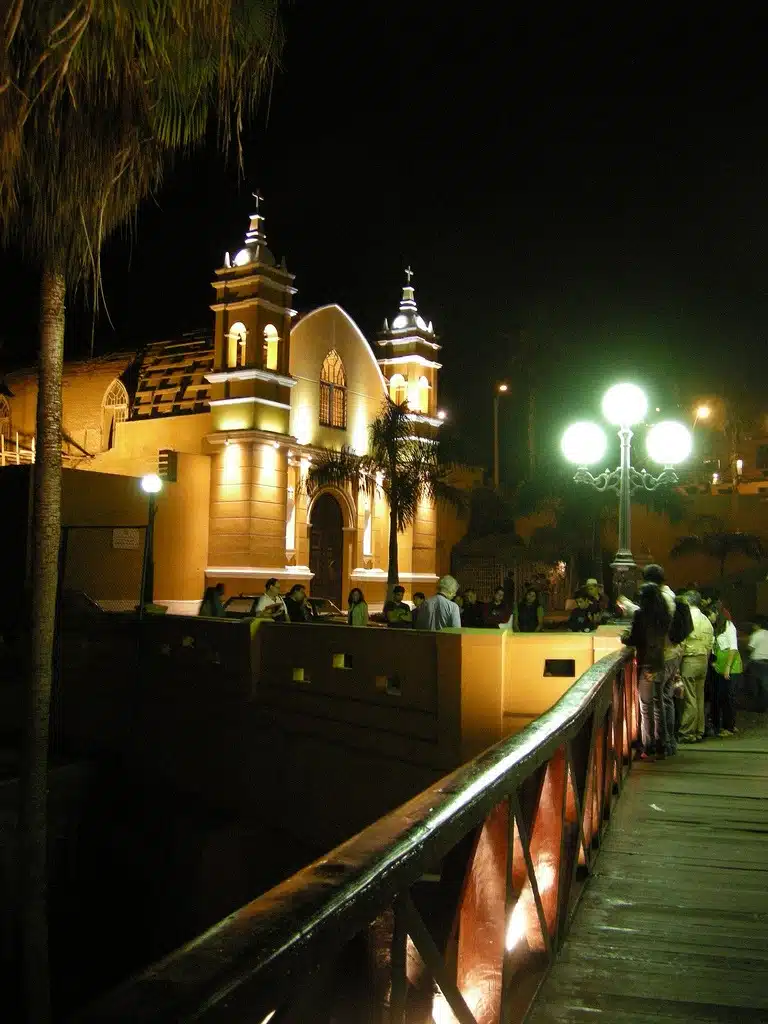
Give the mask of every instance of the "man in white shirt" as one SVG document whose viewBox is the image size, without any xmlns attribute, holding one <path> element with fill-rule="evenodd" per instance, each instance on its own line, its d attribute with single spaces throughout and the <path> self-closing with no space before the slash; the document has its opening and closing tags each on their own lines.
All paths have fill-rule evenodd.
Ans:
<svg viewBox="0 0 768 1024">
<path fill-rule="evenodd" d="M 445 575 L 438 582 L 438 593 L 421 604 L 415 615 L 414 627 L 418 629 L 438 631 L 444 628 L 461 628 L 460 608 L 452 599 L 458 591 L 458 583 L 451 575 Z"/>
<path fill-rule="evenodd" d="M 768 711 L 768 630 L 764 628 L 764 622 L 755 625 L 748 642 L 750 658 L 747 668 L 747 672 L 751 685 L 752 692 L 756 699 L 756 710 L 763 712 Z"/>
<path fill-rule="evenodd" d="M 700 610 L 701 596 L 698 592 L 691 591 L 682 596 L 690 608 L 693 630 L 682 644 L 682 659 L 680 671 L 684 690 L 684 700 L 680 730 L 680 741 L 686 743 L 701 742 L 705 732 L 705 720 L 704 693 L 710 653 L 713 646 L 713 627 L 707 616 Z"/>
<path fill-rule="evenodd" d="M 270 578 L 266 583 L 265 592 L 258 600 L 255 611 L 257 616 L 274 620 L 288 621 L 288 613 L 283 599 L 280 593 L 280 582 L 275 578 Z"/>
</svg>

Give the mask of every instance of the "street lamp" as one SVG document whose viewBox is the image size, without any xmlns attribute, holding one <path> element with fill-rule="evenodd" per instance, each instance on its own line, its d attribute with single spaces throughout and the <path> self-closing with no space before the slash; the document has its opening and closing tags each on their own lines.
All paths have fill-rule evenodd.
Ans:
<svg viewBox="0 0 768 1024">
<path fill-rule="evenodd" d="M 708 419 L 711 414 L 711 408 L 703 403 L 696 408 L 693 426 L 695 428 L 700 419 L 704 420 Z"/>
<path fill-rule="evenodd" d="M 682 424 L 671 421 L 658 422 L 647 432 L 646 445 L 649 457 L 664 466 L 662 473 L 655 477 L 643 470 L 639 472 L 631 466 L 631 451 L 632 427 L 644 419 L 647 409 L 647 400 L 640 388 L 632 384 L 618 384 L 608 390 L 603 398 L 602 411 L 609 423 L 618 427 L 621 454 L 619 467 L 612 471 L 608 469 L 594 477 L 586 467 L 602 460 L 607 444 L 605 434 L 597 424 L 583 422 L 574 424 L 565 431 L 561 445 L 564 456 L 578 466 L 574 479 L 576 483 L 587 483 L 599 491 L 614 490 L 619 497 L 618 549 L 611 567 L 613 571 L 614 599 L 624 592 L 636 568 L 631 549 L 631 494 L 638 490 L 652 491 L 661 485 L 678 483 L 678 477 L 672 466 L 685 460 L 691 452 L 692 442 L 690 431 Z"/>
<path fill-rule="evenodd" d="M 160 476 L 154 472 L 142 477 L 140 484 L 142 489 L 148 496 L 148 520 L 145 532 L 145 539 L 142 566 L 140 599 L 139 606 L 139 620 L 144 618 L 146 605 L 153 603 L 154 575 L 153 546 L 154 523 L 156 512 L 156 496 L 162 490 L 163 482 Z"/>
<path fill-rule="evenodd" d="M 501 396 L 509 391 L 508 383 L 502 382 L 497 384 L 495 388 L 493 410 L 493 479 L 494 489 L 498 491 L 499 485 L 499 427 L 498 423 L 499 415 L 499 400 Z"/>
</svg>

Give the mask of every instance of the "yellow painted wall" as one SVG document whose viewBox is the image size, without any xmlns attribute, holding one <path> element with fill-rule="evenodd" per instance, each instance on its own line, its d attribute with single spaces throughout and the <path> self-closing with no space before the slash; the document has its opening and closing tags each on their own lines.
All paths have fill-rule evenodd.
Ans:
<svg viewBox="0 0 768 1024">
<path fill-rule="evenodd" d="M 102 446 L 102 403 L 107 390 L 115 379 L 121 376 L 134 358 L 134 353 L 119 353 L 114 355 L 89 361 L 67 363 L 64 368 L 62 391 L 63 405 L 62 426 L 64 434 L 91 453 L 99 453 Z M 21 434 L 34 435 L 37 397 L 37 377 L 35 368 L 28 368 L 6 374 L 5 380 L 12 394 L 8 400 L 11 410 L 12 431 L 17 431 Z"/>
<path fill-rule="evenodd" d="M 158 453 L 161 449 L 169 449 L 189 455 L 202 455 L 206 453 L 205 436 L 212 430 L 210 413 L 200 413 L 192 415 L 151 418 L 127 422 L 117 426 L 114 448 L 90 460 L 84 460 L 77 467 L 101 472 L 139 476 L 157 471 Z"/>
<path fill-rule="evenodd" d="M 154 593 L 156 602 L 195 602 L 202 598 L 208 553 L 209 502 L 211 459 L 203 455 L 179 454 L 177 482 L 167 484 L 158 499 L 155 529 L 155 570 Z"/>
<path fill-rule="evenodd" d="M 337 305 L 320 307 L 302 318 L 293 329 L 291 337 L 290 372 L 299 380 L 291 395 L 290 433 L 301 442 L 338 449 L 347 444 L 359 452 L 367 451 L 368 425 L 380 411 L 385 395 L 385 385 L 378 366 L 363 334 L 347 313 Z M 324 357 L 335 348 L 344 365 L 347 387 L 347 430 L 319 426 L 319 380 Z"/>
</svg>

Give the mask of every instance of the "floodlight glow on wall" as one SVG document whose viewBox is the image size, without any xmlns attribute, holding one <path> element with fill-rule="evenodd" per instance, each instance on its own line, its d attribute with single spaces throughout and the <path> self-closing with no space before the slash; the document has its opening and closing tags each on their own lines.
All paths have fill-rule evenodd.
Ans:
<svg viewBox="0 0 768 1024">
<path fill-rule="evenodd" d="M 630 427 L 642 421 L 646 414 L 648 405 L 646 396 L 638 386 L 628 383 L 621 383 L 612 387 L 605 393 L 602 403 L 602 410 L 605 417 L 611 424 L 622 427 Z"/>
<path fill-rule="evenodd" d="M 564 433 L 561 442 L 561 449 L 566 459 L 575 464 L 581 466 L 591 465 L 600 461 L 604 457 L 607 446 L 607 439 L 603 430 L 596 424 L 589 422 L 577 422 L 568 427 Z"/>
</svg>

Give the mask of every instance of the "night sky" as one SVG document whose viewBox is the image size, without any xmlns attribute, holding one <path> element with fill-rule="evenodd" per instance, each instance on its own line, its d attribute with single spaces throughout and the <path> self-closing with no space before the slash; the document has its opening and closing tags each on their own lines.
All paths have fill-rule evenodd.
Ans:
<svg viewBox="0 0 768 1024">
<path fill-rule="evenodd" d="M 236 250 L 247 226 L 253 187 L 263 190 L 269 245 L 296 275 L 300 311 L 332 300 L 344 306 L 370 338 L 397 306 L 406 264 L 411 263 L 419 308 L 443 338 L 442 403 L 471 458 L 488 461 L 492 383 L 505 375 L 512 383 L 512 397 L 503 404 L 506 478 L 514 478 L 521 434 L 522 365 L 537 381 L 540 454 L 553 453 L 555 432 L 572 416 L 597 412 L 596 395 L 624 374 L 647 386 L 664 413 L 700 392 L 736 389 L 747 380 L 757 401 L 765 391 L 765 328 L 768 323 L 768 204 L 765 24 L 734 12 L 711 22 L 693 4 L 680 14 L 564 14 L 546 4 L 538 14 L 499 14 L 491 4 L 453 9 L 446 3 L 297 3 L 287 10 L 288 44 L 268 109 L 246 139 L 246 181 L 210 148 L 177 167 L 155 202 L 141 211 L 134 240 L 111 242 L 104 258 L 106 296 L 115 330 L 101 317 L 96 328 L 97 353 L 212 325 L 210 280 L 226 249 Z M 5 256 L 6 293 L 0 330 L 7 363 L 34 346 L 36 281 Z M 76 302 L 70 305 L 69 356 L 87 354 L 91 316 Z"/>
</svg>

